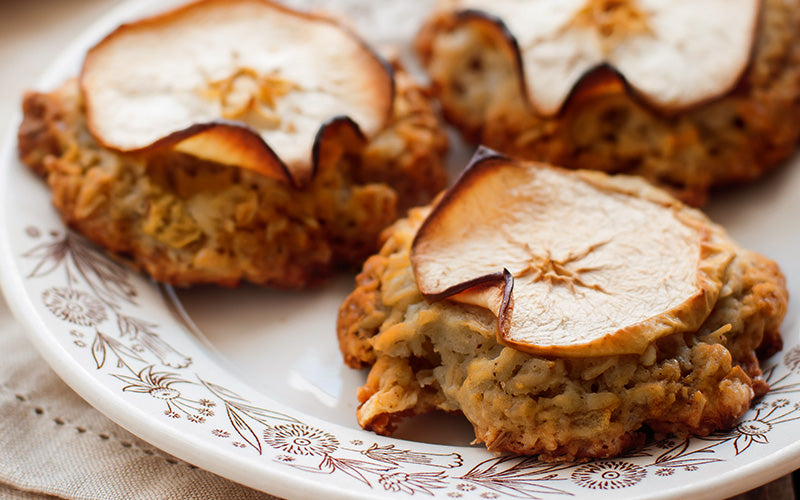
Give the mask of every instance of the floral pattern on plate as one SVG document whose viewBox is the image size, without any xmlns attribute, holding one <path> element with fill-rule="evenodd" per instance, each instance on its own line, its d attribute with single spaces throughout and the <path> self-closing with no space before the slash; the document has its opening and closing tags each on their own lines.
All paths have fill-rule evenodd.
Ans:
<svg viewBox="0 0 800 500">
<path fill-rule="evenodd" d="M 770 443 L 769 435 L 780 426 L 800 419 L 800 345 L 785 350 L 780 363 L 771 365 L 764 373 L 773 390 L 732 429 L 700 438 L 656 441 L 622 458 L 580 464 L 548 463 L 529 457 L 505 456 L 487 458 L 470 464 L 460 452 L 437 453 L 405 446 L 372 442 L 367 432 L 359 439 L 351 439 L 305 422 L 303 417 L 264 407 L 213 381 L 195 370 L 193 358 L 161 337 L 165 328 L 146 319 L 131 270 L 108 258 L 82 237 L 65 230 L 44 231 L 29 225 L 24 234 L 35 241 L 48 234 L 46 241 L 36 243 L 20 256 L 30 265 L 27 280 L 49 279 L 52 283 L 40 294 L 41 307 L 63 324 L 63 331 L 53 333 L 72 337 L 75 348 L 85 352 L 83 361 L 119 380 L 119 391 L 157 400 L 162 418 L 186 421 L 210 429 L 201 438 L 227 441 L 234 449 L 267 456 L 273 463 L 307 473 L 349 477 L 368 488 L 398 495 L 420 494 L 453 498 L 553 498 L 579 495 L 587 490 L 616 490 L 632 488 L 647 479 L 651 482 L 695 472 Z"/>
</svg>

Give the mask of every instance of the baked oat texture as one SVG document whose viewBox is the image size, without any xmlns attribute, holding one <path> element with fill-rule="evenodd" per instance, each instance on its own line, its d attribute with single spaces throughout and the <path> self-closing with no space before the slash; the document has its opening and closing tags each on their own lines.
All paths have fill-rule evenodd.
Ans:
<svg viewBox="0 0 800 500">
<path fill-rule="evenodd" d="M 793 150 L 800 134 L 800 6 L 797 0 L 764 0 L 751 62 L 733 90 L 721 97 L 673 115 L 661 114 L 636 97 L 617 74 L 605 67 L 591 73 L 578 84 L 560 112 L 554 116 L 543 116 L 534 112 L 524 92 L 517 64 L 517 54 L 496 24 L 479 16 L 461 16 L 439 11 L 425 24 L 416 41 L 416 49 L 432 81 L 446 118 L 458 128 L 466 139 L 515 156 L 571 167 L 640 175 L 665 188 L 684 201 L 696 206 L 704 203 L 712 186 L 752 181 L 786 158 Z"/>
<path fill-rule="evenodd" d="M 339 145 L 322 149 L 316 174 L 303 190 L 249 170 L 225 166 L 171 151 L 151 152 L 141 155 L 116 153 L 99 146 L 87 129 L 85 111 L 77 82 L 71 81 L 51 93 L 28 92 L 23 103 L 24 118 L 19 130 L 19 155 L 23 162 L 46 179 L 52 191 L 52 200 L 66 224 L 114 253 L 124 256 L 159 281 L 179 285 L 206 283 L 233 285 L 243 281 L 289 288 L 300 288 L 315 284 L 337 268 L 356 266 L 377 249 L 379 233 L 411 206 L 427 202 L 447 182 L 443 161 L 448 142 L 424 92 L 398 67 L 392 115 L 385 126 L 364 145 L 332 140 L 326 143 Z"/>
<path fill-rule="evenodd" d="M 474 427 L 476 439 L 493 451 L 538 455 L 545 460 L 566 460 L 616 456 L 643 441 L 649 432 L 679 436 L 704 435 L 732 425 L 767 388 L 757 359 L 781 348 L 779 326 L 786 311 L 788 296 L 782 274 L 773 261 L 737 246 L 721 229 L 695 210 L 678 204 L 682 212 L 705 223 L 717 244 L 728 247 L 735 255 L 726 268 L 719 298 L 696 332 L 669 334 L 650 343 L 643 353 L 592 357 L 547 357 L 525 353 L 497 342 L 497 318 L 485 308 L 444 300 L 428 304 L 417 287 L 409 256 L 413 238 L 431 208 L 416 208 L 386 231 L 382 251 L 368 259 L 356 280 L 356 287 L 339 310 L 338 337 L 345 362 L 352 368 L 371 367 L 366 383 L 359 391 L 358 422 L 363 428 L 390 435 L 400 419 L 437 410 L 462 413 Z M 654 190 L 636 177 L 608 177 L 606 182 L 623 191 L 642 194 Z"/>
</svg>

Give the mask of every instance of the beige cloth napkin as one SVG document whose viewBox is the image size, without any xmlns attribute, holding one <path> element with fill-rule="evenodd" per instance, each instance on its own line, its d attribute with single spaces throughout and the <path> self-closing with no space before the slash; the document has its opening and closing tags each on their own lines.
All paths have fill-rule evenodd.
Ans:
<svg viewBox="0 0 800 500">
<path fill-rule="evenodd" d="M 69 499 L 254 499 L 269 499 L 274 498 L 219 477 L 166 454 L 129 433 L 95 410 L 67 387 L 38 355 L 25 337 L 21 326 L 13 320 L 5 304 L 0 302 L 0 484 L 0 498 L 38 499 L 50 496 Z"/>
</svg>

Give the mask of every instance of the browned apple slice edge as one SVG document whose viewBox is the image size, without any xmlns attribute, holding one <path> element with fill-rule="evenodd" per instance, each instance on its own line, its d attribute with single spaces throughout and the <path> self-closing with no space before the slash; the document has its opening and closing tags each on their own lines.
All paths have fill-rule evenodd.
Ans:
<svg viewBox="0 0 800 500">
<path fill-rule="evenodd" d="M 83 63 L 79 80 L 81 93 L 85 103 L 87 127 L 97 142 L 105 148 L 123 153 L 146 154 L 155 150 L 171 147 L 178 151 L 212 161 L 251 170 L 298 187 L 303 187 L 309 183 L 317 169 L 319 143 L 335 136 L 334 130 L 338 131 L 345 127 L 353 128 L 362 141 L 368 138 L 353 119 L 347 116 L 332 116 L 321 124 L 314 137 L 314 141 L 307 163 L 287 163 L 282 160 L 257 131 L 245 123 L 221 118 L 206 122 L 196 123 L 182 129 L 172 131 L 149 144 L 140 147 L 126 148 L 107 142 L 98 131 L 89 90 L 83 77 L 95 54 L 111 41 L 129 32 L 147 28 L 159 28 L 193 9 L 215 4 L 223 6 L 228 4 L 228 0 L 197 0 L 165 12 L 120 25 L 89 50 Z M 290 15 L 334 26 L 360 45 L 371 61 L 368 72 L 374 77 L 377 100 L 376 106 L 384 127 L 392 115 L 395 93 L 394 68 L 349 28 L 334 18 L 321 13 L 296 11 L 270 0 L 247 0 L 265 5 Z"/>
<path fill-rule="evenodd" d="M 657 115 L 668 117 L 693 110 L 716 101 L 734 89 L 740 86 L 752 63 L 757 44 L 752 44 L 752 48 L 747 62 L 734 79 L 724 85 L 717 94 L 686 106 L 663 106 L 635 88 L 613 64 L 606 62 L 601 63 L 586 71 L 575 83 L 560 108 L 554 113 L 546 113 L 538 108 L 528 89 L 525 79 L 525 70 L 518 41 L 503 20 L 491 13 L 474 8 L 454 11 L 453 20 L 456 25 L 474 23 L 480 23 L 497 31 L 498 39 L 503 40 L 507 48 L 513 55 L 513 62 L 521 91 L 531 109 L 541 116 L 558 116 L 570 105 L 581 101 L 588 97 L 594 97 L 606 93 L 613 85 L 621 84 L 626 94 L 642 106 Z M 756 21 L 751 38 L 756 40 L 761 22 Z M 763 8 L 759 8 L 759 18 L 763 15 Z"/>
<path fill-rule="evenodd" d="M 697 330 L 716 304 L 727 267 L 733 257 L 730 247 L 715 241 L 707 221 L 702 221 L 692 212 L 683 212 L 679 203 L 642 181 L 632 187 L 605 176 L 603 184 L 598 173 L 565 171 L 546 166 L 541 167 L 558 171 L 608 192 L 639 197 L 674 214 L 678 225 L 687 227 L 696 237 L 696 244 L 699 252 L 692 271 L 696 284 L 692 293 L 673 307 L 634 323 L 627 324 L 604 336 L 574 344 L 533 344 L 517 340 L 511 328 L 515 299 L 513 291 L 516 282 L 508 269 L 477 276 L 469 276 L 453 285 L 442 285 L 436 276 L 431 277 L 420 271 L 426 263 L 427 245 L 435 244 L 437 232 L 452 230 L 449 211 L 458 210 L 457 198 L 496 167 L 516 162 L 486 148 L 481 148 L 453 186 L 443 194 L 420 227 L 412 243 L 410 258 L 418 288 L 424 297 L 431 302 L 450 298 L 458 302 L 481 306 L 490 310 L 497 316 L 498 323 L 497 338 L 500 343 L 531 354 L 568 357 L 628 354 L 640 354 L 655 340 L 665 335 Z M 502 297 L 502 301 L 491 294 L 496 292 Z"/>
</svg>

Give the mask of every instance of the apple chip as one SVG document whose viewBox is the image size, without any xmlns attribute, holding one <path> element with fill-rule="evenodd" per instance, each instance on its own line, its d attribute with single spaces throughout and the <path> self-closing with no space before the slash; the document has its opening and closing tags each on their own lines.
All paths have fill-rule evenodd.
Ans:
<svg viewBox="0 0 800 500">
<path fill-rule="evenodd" d="M 510 45 L 519 55 L 522 75 L 531 104 L 542 115 L 554 115 L 560 110 L 579 80 L 598 67 L 609 65 L 615 68 L 634 91 L 653 106 L 667 112 L 675 112 L 723 95 L 735 86 L 749 63 L 759 14 L 760 0 L 546 0 L 531 1 L 510 0 L 445 0 L 443 8 L 459 10 L 462 22 L 491 20 L 506 36 Z"/>
<path fill-rule="evenodd" d="M 711 226 L 684 209 L 677 202 L 641 182 L 642 190 L 634 192 L 609 182 L 600 183 L 595 180 L 603 174 L 562 170 L 541 164 L 517 162 L 482 150 L 454 185 L 435 206 L 416 235 L 410 256 L 419 289 L 428 300 L 448 299 L 489 308 L 498 318 L 498 341 L 522 351 L 546 355 L 571 356 L 594 356 L 643 352 L 649 343 L 663 335 L 698 329 L 717 301 L 724 272 L 733 254 L 714 243 Z"/>
<path fill-rule="evenodd" d="M 337 130 L 350 126 L 358 135 L 371 136 L 382 128 L 391 111 L 393 96 L 393 78 L 389 68 L 362 41 L 330 19 L 294 12 L 265 0 L 201 0 L 170 12 L 119 27 L 89 51 L 81 75 L 81 86 L 86 105 L 89 130 L 102 145 L 123 152 L 136 152 L 158 147 L 169 147 L 202 158 L 255 170 L 300 186 L 309 180 L 314 170 L 312 155 L 316 140 L 335 135 L 321 131 L 322 124 L 335 121 Z"/>
</svg>

